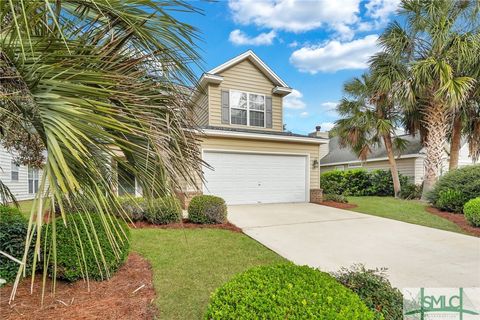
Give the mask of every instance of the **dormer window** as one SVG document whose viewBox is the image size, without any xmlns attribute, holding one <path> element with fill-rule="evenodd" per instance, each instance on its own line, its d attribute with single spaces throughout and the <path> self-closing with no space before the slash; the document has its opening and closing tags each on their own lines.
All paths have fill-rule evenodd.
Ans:
<svg viewBox="0 0 480 320">
<path fill-rule="evenodd" d="M 265 127 L 265 95 L 234 90 L 230 90 L 230 123 L 238 125 L 246 125 L 258 127 Z"/>
</svg>

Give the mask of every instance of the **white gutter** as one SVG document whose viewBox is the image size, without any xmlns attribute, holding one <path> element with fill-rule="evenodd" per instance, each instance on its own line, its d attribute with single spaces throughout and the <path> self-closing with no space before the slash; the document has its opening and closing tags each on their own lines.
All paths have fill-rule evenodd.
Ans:
<svg viewBox="0 0 480 320">
<path fill-rule="evenodd" d="M 206 136 L 217 137 L 244 138 L 249 139 L 276 141 L 295 142 L 317 144 L 323 144 L 327 143 L 328 139 L 308 137 L 289 136 L 285 136 L 265 133 L 253 133 L 233 131 L 219 130 L 208 129 L 204 129 L 202 133 Z"/>
<path fill-rule="evenodd" d="M 388 157 L 384 157 L 380 158 L 373 158 L 362 161 L 362 160 L 345 161 L 341 162 L 325 163 L 322 164 L 322 160 L 320 158 L 320 166 L 330 166 L 346 164 L 361 163 L 369 162 L 384 161 L 388 160 Z M 408 154 L 406 155 L 402 155 L 399 157 L 395 157 L 396 160 L 402 159 L 415 158 L 425 158 L 425 154 Z"/>
</svg>

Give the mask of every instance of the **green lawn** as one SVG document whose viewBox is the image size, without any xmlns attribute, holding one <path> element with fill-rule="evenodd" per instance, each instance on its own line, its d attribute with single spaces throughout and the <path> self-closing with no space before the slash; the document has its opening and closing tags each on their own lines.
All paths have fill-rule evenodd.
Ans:
<svg viewBox="0 0 480 320">
<path fill-rule="evenodd" d="M 245 235 L 224 230 L 209 229 L 135 229 L 132 232 L 132 250 L 138 252 L 148 259 L 153 266 L 154 278 L 154 284 L 157 295 L 156 301 L 159 311 L 159 319 L 200 319 L 205 311 L 211 293 L 219 286 L 236 274 L 243 271 L 252 266 L 286 262 L 283 258 Z"/>
<path fill-rule="evenodd" d="M 30 215 L 33 204 L 33 200 L 24 200 L 22 201 L 18 201 L 19 207 L 19 208 L 24 215 L 28 217 Z"/>
<path fill-rule="evenodd" d="M 392 219 L 420 225 L 439 229 L 461 233 L 466 233 L 456 224 L 440 217 L 436 216 L 425 211 L 426 204 L 420 201 L 414 200 L 408 200 L 396 199 L 392 197 L 381 197 L 368 196 L 364 197 L 348 197 L 349 203 L 358 205 L 359 206 L 350 210 L 368 214 Z"/>
</svg>

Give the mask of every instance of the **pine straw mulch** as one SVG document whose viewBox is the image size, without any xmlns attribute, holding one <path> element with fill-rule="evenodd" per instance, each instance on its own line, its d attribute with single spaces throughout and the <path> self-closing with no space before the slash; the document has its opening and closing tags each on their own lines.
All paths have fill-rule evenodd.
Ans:
<svg viewBox="0 0 480 320">
<path fill-rule="evenodd" d="M 137 253 L 131 253 L 126 262 L 114 276 L 107 281 L 90 281 L 90 292 L 88 292 L 86 281 L 79 281 L 72 283 L 57 281 L 56 292 L 54 298 L 49 292 L 53 281 L 47 280 L 44 304 L 41 308 L 41 293 L 42 285 L 41 274 L 37 275 L 34 284 L 34 292 L 30 295 L 30 279 L 26 279 L 20 283 L 15 300 L 9 306 L 8 302 L 12 285 L 0 289 L 0 311 L 2 319 L 113 319 L 153 319 L 157 311 L 153 303 L 155 296 L 152 280 L 152 272 L 150 264 Z"/>
<path fill-rule="evenodd" d="M 475 227 L 469 224 L 466 220 L 463 214 L 447 212 L 446 211 L 442 211 L 436 208 L 429 206 L 428 206 L 424 209 L 428 212 L 435 215 L 446 219 L 456 224 L 460 227 L 465 231 L 470 234 L 477 237 L 480 237 L 480 227 Z"/>
<path fill-rule="evenodd" d="M 356 208 L 357 206 L 356 204 L 344 203 L 337 202 L 333 201 L 322 201 L 322 202 L 318 204 L 341 209 L 349 209 Z"/>
<path fill-rule="evenodd" d="M 148 228 L 171 229 L 201 229 L 206 228 L 219 229 L 223 229 L 235 232 L 242 232 L 241 228 L 238 227 L 232 223 L 228 222 L 221 224 L 199 224 L 190 222 L 188 219 L 182 219 L 182 222 L 177 223 L 173 223 L 162 225 L 152 224 L 148 222 L 144 221 L 135 222 L 134 224 L 130 224 L 130 228 Z"/>
</svg>

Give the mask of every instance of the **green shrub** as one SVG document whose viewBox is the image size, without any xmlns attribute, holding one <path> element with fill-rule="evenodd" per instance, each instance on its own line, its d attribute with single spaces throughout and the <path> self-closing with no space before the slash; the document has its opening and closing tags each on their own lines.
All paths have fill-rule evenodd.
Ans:
<svg viewBox="0 0 480 320">
<path fill-rule="evenodd" d="M 4 206 L 0 205 L 0 251 L 4 252 L 21 261 L 24 253 L 26 237 L 28 228 L 28 222 L 18 209 L 14 207 Z M 0 278 L 10 282 L 15 279 L 19 265 L 18 263 L 5 256 L 0 253 Z M 33 243 L 27 260 L 27 272 L 31 272 L 31 262 L 33 258 Z"/>
<path fill-rule="evenodd" d="M 417 185 L 412 183 L 407 183 L 404 185 L 402 185 L 400 194 L 400 198 L 409 200 L 416 199 L 420 199 L 422 194 L 423 185 L 421 184 Z"/>
<path fill-rule="evenodd" d="M 124 196 L 116 198 L 119 204 L 123 211 L 118 210 L 116 214 L 117 216 L 121 216 L 123 214 L 127 214 L 129 218 L 133 221 L 140 221 L 145 219 L 146 201 L 144 198 L 140 197 Z"/>
<path fill-rule="evenodd" d="M 190 202 L 188 209 L 188 216 L 190 221 L 194 223 L 205 224 L 225 223 L 227 220 L 227 207 L 224 200 L 220 197 L 209 195 L 200 195 L 194 197 Z"/>
<path fill-rule="evenodd" d="M 439 197 L 435 205 L 439 209 L 451 212 L 458 213 L 462 213 L 464 204 L 465 204 L 464 195 L 460 190 L 446 189 L 448 190 L 443 190 L 439 192 Z"/>
<path fill-rule="evenodd" d="M 393 196 L 394 194 L 393 180 L 392 175 L 390 170 L 374 170 L 369 173 L 370 186 L 365 191 L 365 195 L 380 196 Z M 402 188 L 408 184 L 408 177 L 399 174 L 399 178 L 401 187 Z"/>
<path fill-rule="evenodd" d="M 348 199 L 344 196 L 343 195 L 331 194 L 324 194 L 323 196 L 323 200 L 326 201 L 331 201 L 341 203 L 348 203 Z"/>
<path fill-rule="evenodd" d="M 385 320 L 399 320 L 403 319 L 403 297 L 401 293 L 397 288 L 393 288 L 384 273 L 384 270 L 374 269 L 376 270 L 367 269 L 362 265 L 354 265 L 351 269 L 343 268 L 334 275 L 339 282 L 357 294 L 371 310 L 382 315 Z"/>
<path fill-rule="evenodd" d="M 354 169 L 350 170 L 344 171 L 344 178 L 346 182 L 346 189 L 343 194 L 347 196 L 363 196 L 368 195 L 367 190 L 371 185 L 370 176 L 369 172 L 363 169 Z"/>
<path fill-rule="evenodd" d="M 236 276 L 215 291 L 212 295 L 204 319 L 320 319 L 344 320 L 358 319 L 374 319 L 375 315 L 366 306 L 357 295 L 340 284 L 330 275 L 311 268 L 307 266 L 296 266 L 292 264 L 280 264 L 282 265 L 254 267 Z"/>
<path fill-rule="evenodd" d="M 464 214 L 467 221 L 472 225 L 478 227 L 480 227 L 480 197 L 479 197 L 472 199 L 467 202 L 464 207 Z"/>
<path fill-rule="evenodd" d="M 479 196 L 480 194 L 480 165 L 472 165 L 453 170 L 440 177 L 439 181 L 435 185 L 432 191 L 427 195 L 428 199 L 435 207 L 440 208 L 438 204 L 441 192 L 444 192 L 450 189 L 461 192 L 463 201 L 460 206 L 461 208 L 468 201 Z M 458 207 L 460 205 L 456 203 L 454 207 Z"/>
<path fill-rule="evenodd" d="M 145 213 L 145 217 L 150 223 L 157 224 L 166 224 L 180 222 L 182 218 L 182 211 L 178 199 L 172 196 L 164 197 L 147 201 Z"/>
<path fill-rule="evenodd" d="M 65 226 L 62 221 L 57 219 L 55 223 L 57 242 L 56 248 L 57 258 L 57 278 L 69 281 L 75 281 L 88 275 L 88 279 L 100 280 L 104 280 L 112 276 L 125 261 L 129 251 L 130 231 L 127 225 L 122 221 L 112 216 L 103 216 L 111 228 L 106 228 L 102 220 L 102 216 L 98 214 L 75 213 L 67 215 L 67 225 Z M 47 227 L 47 238 L 51 239 L 52 222 Z M 53 276 L 53 262 L 49 269 L 49 274 Z M 111 243 L 110 239 L 115 239 Z M 94 239 L 97 238 L 98 242 Z"/>
<path fill-rule="evenodd" d="M 325 194 L 337 194 L 339 195 L 345 193 L 346 189 L 345 171 L 333 170 L 334 171 L 329 171 L 321 174 L 321 186 Z"/>
</svg>

